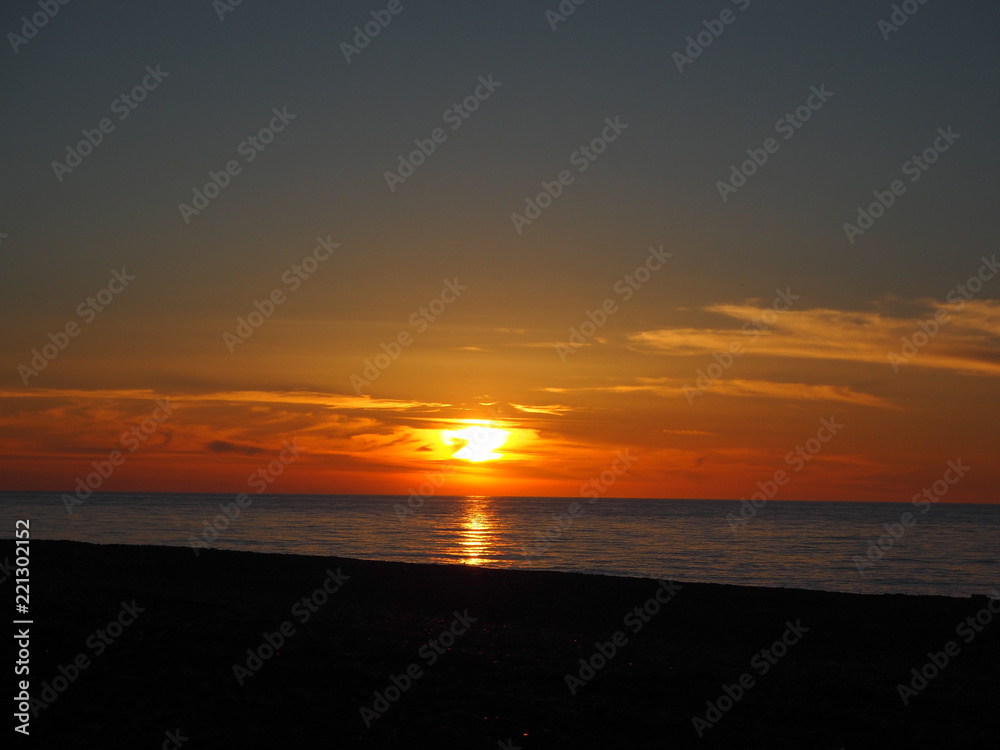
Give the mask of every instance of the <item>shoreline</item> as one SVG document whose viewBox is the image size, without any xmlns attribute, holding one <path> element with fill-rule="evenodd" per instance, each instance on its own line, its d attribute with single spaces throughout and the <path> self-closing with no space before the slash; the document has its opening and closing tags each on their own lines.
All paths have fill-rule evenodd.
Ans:
<svg viewBox="0 0 1000 750">
<path fill-rule="evenodd" d="M 461 563 L 415 561 L 319 555 L 303 552 L 234 549 L 207 547 L 198 552 L 227 552 L 318 559 L 333 559 L 361 563 L 382 563 L 409 566 L 422 566 L 503 571 L 516 571 L 522 573 L 549 573 L 603 577 L 641 581 L 655 581 L 660 579 L 625 573 L 621 574 L 597 571 L 563 570 L 537 568 L 531 569 L 485 563 L 476 565 Z M 989 595 L 970 593 L 955 594 L 933 593 L 914 593 L 902 591 L 877 591 L 869 592 L 789 586 L 773 586 L 707 581 L 686 580 L 670 578 L 684 584 L 713 586 L 755 590 L 841 594 L 869 597 L 896 596 L 940 598 L 966 600 L 981 597 L 989 598 Z M 100 547 L 120 547 L 142 549 L 192 549 L 191 544 L 125 544 L 110 542 L 85 542 L 69 539 L 36 539 L 35 541 L 64 544 L 76 544 Z M 990 584 L 979 584 L 984 589 Z M 9 537 L 1 541 L 12 541 Z"/>
<path fill-rule="evenodd" d="M 873 747 L 885 742 L 908 747 L 966 746 L 987 741 L 1000 683 L 1000 614 L 967 643 L 956 629 L 992 604 L 987 597 L 852 593 L 677 582 L 609 575 L 351 559 L 267 552 L 203 550 L 197 558 L 188 547 L 132 546 L 32 539 L 32 695 L 84 656 L 91 663 L 31 721 L 32 737 L 48 746 L 86 740 L 121 747 L 160 746 L 165 732 L 179 729 L 195 747 L 238 743 L 252 747 L 336 742 L 337 747 L 437 747 L 494 748 L 510 739 L 518 747 L 662 747 L 665 740 L 678 747 Z M 898 688 L 951 640 L 958 650 L 933 679 L 911 696 Z M 121 630 L 108 644 L 94 634 Z M 118 617 L 133 620 L 120 628 L 106 627 Z"/>
<path fill-rule="evenodd" d="M 280 552 L 261 550 L 231 549 L 211 547 L 198 552 L 220 552 L 269 556 L 317 559 L 334 559 L 355 563 L 382 563 L 394 565 L 503 571 L 512 571 L 520 573 L 548 573 L 640 581 L 657 581 L 661 579 L 627 574 L 622 574 L 594 571 L 569 571 L 550 569 L 529 569 L 512 566 L 491 565 L 487 563 L 477 565 L 458 563 L 426 562 L 370 558 L 327 556 L 298 552 Z M 828 593 L 867 597 L 902 596 L 967 600 L 980 597 L 989 599 L 989 595 L 969 594 L 936 594 L 900 592 L 862 592 L 788 586 L 764 586 L 688 580 L 670 578 L 669 580 L 688 585 L 786 592 Z M 35 539 L 44 542 L 66 544 L 76 544 L 100 547 L 118 547 L 142 549 L 192 549 L 190 545 L 180 544 L 124 544 L 105 542 L 84 542 L 66 539 Z"/>
</svg>

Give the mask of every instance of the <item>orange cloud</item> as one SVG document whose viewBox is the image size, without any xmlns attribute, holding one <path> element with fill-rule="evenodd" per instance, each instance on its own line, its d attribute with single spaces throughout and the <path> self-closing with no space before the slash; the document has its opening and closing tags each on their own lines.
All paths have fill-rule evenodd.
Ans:
<svg viewBox="0 0 1000 750">
<path fill-rule="evenodd" d="M 1000 330 L 1000 301 L 974 300 L 953 306 L 924 299 L 925 316 L 904 318 L 872 312 L 843 311 L 827 309 L 790 310 L 779 313 L 753 305 L 716 305 L 705 307 L 706 311 L 745 321 L 760 320 L 765 313 L 776 316 L 775 321 L 763 330 L 747 323 L 740 329 L 667 328 L 640 332 L 628 336 L 631 347 L 638 352 L 686 356 L 705 355 L 729 350 L 730 345 L 739 342 L 755 355 L 815 360 L 839 360 L 890 365 L 889 354 L 900 355 L 905 339 L 911 342 L 927 339 L 907 364 L 918 367 L 949 370 L 959 373 L 993 377 L 1000 376 L 1000 355 L 996 343 Z M 933 320 L 937 310 L 948 315 L 942 323 Z M 935 331 L 930 337 L 925 330 Z"/>
<path fill-rule="evenodd" d="M 841 402 L 878 408 L 897 408 L 892 403 L 873 395 L 855 391 L 848 386 L 816 385 L 756 380 L 729 379 L 715 381 L 706 392 L 733 397 L 761 397 L 779 399 Z M 542 390 L 557 393 L 590 392 L 625 393 L 646 392 L 665 397 L 684 397 L 687 393 L 686 388 L 691 388 L 695 379 L 689 378 L 686 382 L 680 378 L 637 378 L 637 384 L 572 388 L 546 388 Z"/>
</svg>

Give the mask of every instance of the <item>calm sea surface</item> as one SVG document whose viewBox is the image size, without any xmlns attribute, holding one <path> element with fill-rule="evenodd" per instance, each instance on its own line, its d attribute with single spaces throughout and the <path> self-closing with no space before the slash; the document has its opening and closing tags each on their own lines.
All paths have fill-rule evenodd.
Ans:
<svg viewBox="0 0 1000 750">
<path fill-rule="evenodd" d="M 1000 505 L 935 505 L 923 514 L 908 504 L 808 502 L 771 502 L 735 529 L 726 514 L 739 514 L 738 501 L 600 499 L 593 503 L 578 498 L 436 497 L 405 514 L 406 498 L 374 496 L 256 495 L 234 520 L 220 518 L 220 503 L 233 504 L 234 495 L 97 493 L 68 513 L 59 493 L 0 493 L 0 537 L 12 537 L 15 519 L 30 518 L 32 538 L 127 544 L 186 546 L 202 544 L 217 548 L 400 561 L 583 572 L 720 583 L 875 593 L 941 594 L 955 596 L 987 594 L 1000 583 Z M 907 510 L 917 519 L 890 547 L 885 524 L 896 525 Z M 869 543 L 881 538 L 885 550 L 877 561 L 869 557 Z M 860 573 L 858 560 L 872 563 Z"/>
</svg>

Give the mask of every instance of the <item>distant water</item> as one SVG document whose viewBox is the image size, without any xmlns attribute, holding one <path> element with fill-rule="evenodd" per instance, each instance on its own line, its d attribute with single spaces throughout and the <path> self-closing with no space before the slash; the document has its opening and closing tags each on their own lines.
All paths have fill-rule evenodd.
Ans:
<svg viewBox="0 0 1000 750">
<path fill-rule="evenodd" d="M 409 514 L 398 514 L 407 498 L 375 496 L 251 495 L 251 503 L 232 521 L 217 520 L 218 534 L 209 546 L 230 549 L 385 560 L 579 572 L 732 584 L 874 593 L 938 594 L 956 596 L 987 594 L 1000 583 L 1000 505 L 934 505 L 924 515 L 908 504 L 829 502 L 770 502 L 736 530 L 725 517 L 739 512 L 737 501 L 599 499 L 593 503 L 581 498 L 433 497 Z M 15 519 L 31 518 L 32 538 L 124 544 L 190 546 L 192 537 L 208 543 L 221 503 L 233 503 L 233 495 L 98 493 L 68 514 L 59 493 L 0 493 L 0 536 L 12 538 Z M 885 524 L 897 524 L 906 511 L 915 512 L 916 522 L 889 548 Z M 869 541 L 877 542 L 881 535 L 887 550 L 860 575 L 855 557 L 868 561 Z"/>
</svg>

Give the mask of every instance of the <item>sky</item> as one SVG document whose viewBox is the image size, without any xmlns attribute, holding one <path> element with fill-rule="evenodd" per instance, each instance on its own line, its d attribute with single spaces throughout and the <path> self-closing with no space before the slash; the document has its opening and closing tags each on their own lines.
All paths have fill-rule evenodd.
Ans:
<svg viewBox="0 0 1000 750">
<path fill-rule="evenodd" d="M 36 2 L 13 0 L 0 11 L 3 180 L 0 184 L 0 490 L 70 491 L 84 482 L 101 491 L 241 492 L 263 470 L 271 492 L 556 496 L 736 499 L 767 491 L 769 499 L 905 501 L 946 476 L 951 461 L 970 468 L 938 498 L 943 502 L 996 502 L 999 495 L 1000 280 L 996 175 L 1000 169 L 999 8 L 990 2 L 761 2 L 408 2 Z"/>
</svg>

